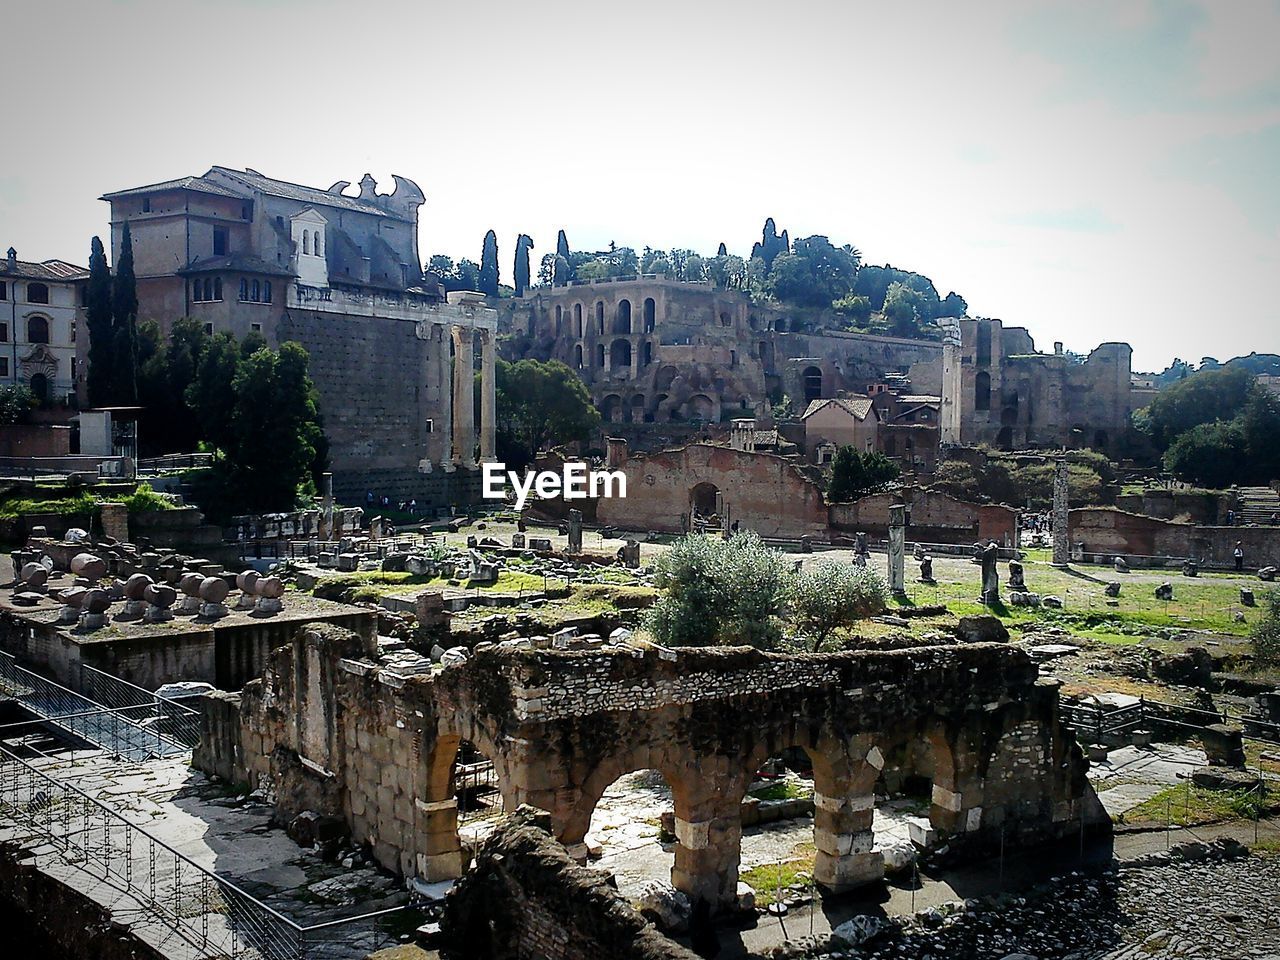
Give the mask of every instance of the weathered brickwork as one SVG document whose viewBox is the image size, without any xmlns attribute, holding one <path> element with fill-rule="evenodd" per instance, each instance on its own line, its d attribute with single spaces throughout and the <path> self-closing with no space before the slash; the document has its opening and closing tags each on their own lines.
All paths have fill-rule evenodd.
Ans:
<svg viewBox="0 0 1280 960">
<path fill-rule="evenodd" d="M 379 862 L 392 869 L 437 879 L 458 876 L 466 858 L 458 839 L 451 771 L 464 739 L 492 761 L 506 809 L 525 803 L 549 812 L 552 831 L 573 855 L 581 855 L 592 812 L 605 789 L 626 772 L 657 768 L 673 789 L 676 843 L 672 882 L 691 897 L 722 907 L 736 894 L 742 799 L 762 762 L 794 746 L 807 751 L 815 770 L 815 877 L 839 890 L 879 879 L 884 868 L 872 845 L 873 787 L 891 757 L 896 776 L 927 776 L 932 782 L 931 824 L 956 847 L 986 844 L 997 834 L 1015 842 L 1058 837 L 1101 819 L 1076 742 L 1059 723 L 1056 683 L 1038 680 L 1036 667 L 1020 650 L 988 643 L 789 657 L 746 648 L 666 650 L 636 647 L 602 652 L 490 649 L 436 675 L 398 676 L 372 662 L 360 638 L 319 626 L 275 653 L 268 674 L 242 691 L 238 727 L 216 717 L 195 762 L 227 776 L 228 758 L 236 758 L 232 779 L 269 786 L 286 817 L 307 808 L 346 817 L 357 840 L 370 843 Z"/>
<path fill-rule="evenodd" d="M 1082 543 L 1086 555 L 1104 562 L 1116 555 L 1131 557 L 1188 558 L 1224 568 L 1233 566 L 1235 544 L 1240 541 L 1248 569 L 1280 565 L 1280 527 L 1204 526 L 1139 515 L 1108 507 L 1071 509 L 1069 522 L 1070 540 L 1073 548 Z"/>
</svg>

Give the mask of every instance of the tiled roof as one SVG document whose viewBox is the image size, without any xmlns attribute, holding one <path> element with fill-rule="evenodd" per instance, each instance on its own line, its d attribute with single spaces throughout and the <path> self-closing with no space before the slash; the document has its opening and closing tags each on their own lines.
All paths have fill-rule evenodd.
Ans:
<svg viewBox="0 0 1280 960">
<path fill-rule="evenodd" d="M 931 404 L 940 405 L 942 397 L 929 395 L 901 395 L 896 399 L 903 404 L 910 404 L 927 405 Z"/>
<path fill-rule="evenodd" d="M 8 259 L 0 258 L 0 276 L 40 281 L 63 282 L 86 279 L 88 275 L 88 269 L 56 259 L 47 260 L 40 263 L 17 260 L 14 265 L 14 269 L 10 271 Z"/>
<path fill-rule="evenodd" d="M 198 258 L 176 272 L 180 275 L 188 275 L 198 273 L 232 271 L 290 277 L 294 275 L 293 271 L 284 266 L 266 261 L 256 257 L 240 254 L 234 254 L 226 256 Z"/>
<path fill-rule="evenodd" d="M 812 400 L 801 418 L 807 418 L 828 404 L 834 404 L 859 420 L 865 420 L 873 408 L 872 399 L 865 397 L 856 398 L 838 398 L 818 399 Z"/>
<path fill-rule="evenodd" d="M 316 188 L 273 179 L 253 170 L 237 170 L 215 165 L 211 170 L 233 179 L 263 193 L 310 204 L 347 209 L 381 217 L 393 216 L 387 211 L 367 201 Z"/>
<path fill-rule="evenodd" d="M 100 199 L 109 201 L 114 199 L 137 195 L 175 190 L 189 190 L 223 196 L 241 198 L 242 194 L 236 193 L 230 189 L 197 176 L 188 176 L 173 180 L 132 188 L 105 194 Z"/>
</svg>

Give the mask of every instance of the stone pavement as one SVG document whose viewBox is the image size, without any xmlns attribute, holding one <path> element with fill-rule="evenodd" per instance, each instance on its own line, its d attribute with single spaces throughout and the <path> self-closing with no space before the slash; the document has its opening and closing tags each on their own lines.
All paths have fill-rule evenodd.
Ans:
<svg viewBox="0 0 1280 960">
<path fill-rule="evenodd" d="M 1187 781 L 1196 768 L 1206 766 L 1207 758 L 1203 750 L 1170 743 L 1154 743 L 1147 747 L 1129 746 L 1111 750 L 1106 760 L 1091 764 L 1089 776 L 1107 813 L 1113 818 L 1140 804 L 1167 787 Z"/>
<path fill-rule="evenodd" d="M 348 867 L 323 859 L 317 850 L 303 849 L 270 822 L 271 808 L 210 781 L 180 759 L 134 763 L 120 762 L 97 750 L 27 760 L 32 766 L 63 784 L 71 784 L 140 828 L 136 831 L 8 763 L 0 767 L 0 799 L 17 810 L 0 808 L 0 844 L 28 857 L 38 869 L 102 905 L 115 922 L 168 958 L 309 956 L 355 960 L 394 940 L 394 935 L 366 920 L 336 927 L 319 934 L 301 934 L 283 918 L 303 927 L 398 906 L 409 900 L 403 884 L 367 865 L 358 852 L 346 851 Z M 223 886 L 199 868 L 235 886 Z M 65 842 L 49 843 L 50 832 Z M 312 944 L 298 954 L 299 941 Z"/>
</svg>

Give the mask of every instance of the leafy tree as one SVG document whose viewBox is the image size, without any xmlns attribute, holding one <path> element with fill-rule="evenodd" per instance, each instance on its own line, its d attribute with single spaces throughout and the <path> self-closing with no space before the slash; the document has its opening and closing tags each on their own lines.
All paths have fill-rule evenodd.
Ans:
<svg viewBox="0 0 1280 960">
<path fill-rule="evenodd" d="M 716 286 L 723 289 L 745 289 L 747 281 L 747 264 L 741 257 L 725 254 L 721 254 L 707 262 L 706 271 L 707 277 Z"/>
<path fill-rule="evenodd" d="M 1013 502 L 1047 506 L 1052 503 L 1055 465 L 1050 463 L 1019 465 L 1008 473 L 1014 486 L 1014 494 L 1009 500 Z M 1093 469 L 1085 464 L 1068 462 L 1068 501 L 1073 506 L 1095 505 L 1102 502 L 1102 477 Z"/>
<path fill-rule="evenodd" d="M 559 361 L 540 362 L 529 358 L 512 363 L 498 358 L 495 371 L 496 418 L 498 425 L 495 441 L 502 459 L 517 468 L 527 465 L 553 439 L 562 442 L 587 439 L 600 423 L 600 414 L 593 404 L 588 390 L 576 373 Z"/>
<path fill-rule="evenodd" d="M 882 613 L 886 607 L 888 590 L 884 580 L 870 568 L 821 560 L 802 569 L 794 578 L 786 599 L 786 618 L 800 636 L 810 642 L 812 651 L 816 653 L 834 630 L 854 625 L 857 621 Z"/>
<path fill-rule="evenodd" d="M 831 478 L 828 486 L 827 497 L 832 502 L 845 502 L 855 500 L 882 484 L 897 478 L 900 474 L 899 468 L 882 454 L 874 451 L 860 454 L 853 445 L 841 445 L 836 451 L 832 461 Z"/>
<path fill-rule="evenodd" d="M 837 248 L 824 236 L 812 236 L 795 241 L 792 252 L 778 255 L 773 262 L 769 275 L 768 285 L 776 299 L 802 306 L 829 307 L 833 302 L 846 296 L 852 291 L 860 261 L 860 252 L 848 245 Z"/>
<path fill-rule="evenodd" d="M 5 426 L 23 423 L 27 422 L 32 411 L 39 405 L 39 401 L 31 390 L 22 384 L 0 386 L 0 426 Z"/>
<path fill-rule="evenodd" d="M 889 286 L 886 293 L 883 308 L 884 316 L 891 321 L 893 333 L 898 336 L 910 337 L 918 335 L 920 322 L 930 308 L 921 292 L 901 281 L 896 281 Z"/>
<path fill-rule="evenodd" d="M 235 491 L 243 509 L 258 512 L 290 510 L 299 500 L 299 492 L 309 489 L 317 455 L 316 442 L 319 429 L 314 389 L 307 373 L 308 357 L 303 347 L 289 341 L 276 353 L 264 348 L 242 362 L 233 382 L 235 401 L 232 417 L 232 440 L 224 466 L 225 487 Z"/>
<path fill-rule="evenodd" d="M 755 532 L 741 532 L 726 540 L 693 534 L 676 541 L 657 563 L 655 582 L 662 594 L 645 619 L 645 625 L 659 643 L 676 646 L 731 645 L 746 644 L 765 649 L 777 648 L 782 635 L 777 615 L 789 589 L 792 576 L 789 561 L 779 552 L 766 546 Z"/>
<path fill-rule="evenodd" d="M 640 259 L 640 272 L 646 274 L 659 274 L 670 277 L 675 277 L 675 271 L 671 261 L 666 251 L 651 248 L 646 246 L 643 250 Z"/>
<path fill-rule="evenodd" d="M 530 285 L 530 252 L 533 247 L 533 240 L 527 235 L 521 234 L 517 237 L 515 259 L 513 267 L 514 287 L 515 297 L 523 297 Z"/>
<path fill-rule="evenodd" d="M 1246 370 L 1227 368 L 1195 373 L 1161 390 L 1146 410 L 1145 426 L 1158 450 L 1167 450 L 1181 434 L 1198 425 L 1233 420 L 1244 407 L 1253 384 L 1253 377 Z"/>
<path fill-rule="evenodd" d="M 835 312 L 847 317 L 856 324 L 860 326 L 866 326 L 872 313 L 869 297 L 850 294 L 834 301 L 831 306 Z"/>
<path fill-rule="evenodd" d="M 1272 665 L 1280 663 L 1280 590 L 1272 590 L 1266 595 L 1264 614 L 1252 627 L 1250 636 L 1255 658 L 1258 663 L 1264 665 Z"/>
<path fill-rule="evenodd" d="M 773 218 L 768 218 L 765 222 L 762 234 L 762 242 L 753 245 L 751 257 L 761 259 L 764 263 L 766 271 L 771 269 L 777 256 L 789 252 L 790 246 L 786 231 L 779 237 Z"/>
<path fill-rule="evenodd" d="M 940 309 L 937 314 L 938 317 L 959 318 L 966 316 L 968 307 L 967 303 L 963 297 L 951 290 L 943 301 Z"/>
<path fill-rule="evenodd" d="M 120 252 L 112 289 L 112 312 L 113 324 L 109 398 L 112 405 L 131 405 L 137 402 L 137 324 L 138 303 L 130 225 L 127 220 L 123 226 Z"/>
<path fill-rule="evenodd" d="M 242 360 L 254 355 L 257 351 L 245 354 L 230 333 L 223 332 L 205 340 L 200 350 L 191 352 L 191 358 L 197 368 L 195 376 L 190 377 L 182 396 L 199 428 L 200 437 L 219 451 L 226 452 L 231 451 L 236 441 L 233 424 L 236 404 L 235 382 Z"/>
<path fill-rule="evenodd" d="M 1164 468 L 1182 480 L 1211 488 L 1227 488 L 1240 477 L 1241 465 L 1247 461 L 1247 445 L 1244 433 L 1237 421 L 1216 421 L 1211 423 L 1201 423 L 1180 434 L 1169 447 L 1163 458 Z"/>
<path fill-rule="evenodd" d="M 920 293 L 922 299 L 917 305 L 920 321 L 933 320 L 941 314 L 942 304 L 931 280 L 923 275 L 886 265 L 882 266 L 864 266 L 859 270 L 853 293 L 869 297 L 874 310 L 881 311 L 885 309 L 885 303 L 891 286 L 895 283 L 901 283 Z M 957 295 L 952 302 L 952 310 L 964 300 Z"/>
<path fill-rule="evenodd" d="M 479 270 L 478 285 L 477 289 L 487 295 L 497 297 L 499 290 L 499 273 L 497 240 L 495 231 L 491 229 L 484 236 L 481 264 Z"/>
<path fill-rule="evenodd" d="M 89 260 L 89 278 L 87 287 L 86 320 L 89 343 L 88 349 L 87 398 L 90 406 L 101 406 L 110 404 L 112 360 L 114 344 L 112 290 L 112 279 L 103 245 L 99 237 L 93 236 L 91 243 L 91 254 Z"/>
</svg>

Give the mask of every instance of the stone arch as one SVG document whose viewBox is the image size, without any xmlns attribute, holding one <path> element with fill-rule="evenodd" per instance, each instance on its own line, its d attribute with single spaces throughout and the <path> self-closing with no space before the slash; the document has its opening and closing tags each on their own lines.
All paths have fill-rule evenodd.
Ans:
<svg viewBox="0 0 1280 960">
<path fill-rule="evenodd" d="M 679 376 L 679 372 L 678 368 L 672 365 L 665 365 L 660 368 L 656 376 L 655 385 L 658 390 L 665 391 L 669 391 L 675 379 Z"/>
<path fill-rule="evenodd" d="M 721 311 L 719 315 L 719 320 L 721 327 L 729 327 L 733 324 L 730 315 L 727 311 Z"/>
<path fill-rule="evenodd" d="M 1018 406 L 1016 394 L 1011 401 L 1006 398 L 1006 405 L 1002 408 L 1001 415 L 1001 424 L 1004 426 L 1015 426 L 1018 421 Z"/>
<path fill-rule="evenodd" d="M 714 418 L 715 405 L 711 398 L 704 394 L 698 394 L 688 399 L 689 418 L 711 422 Z"/>
<path fill-rule="evenodd" d="M 719 490 L 715 484 L 708 481 L 704 481 L 697 484 L 690 489 L 689 500 L 691 510 L 694 515 L 705 517 L 713 516 L 718 512 Z"/>
<path fill-rule="evenodd" d="M 555 308 L 555 315 L 554 334 L 557 338 L 561 335 L 563 320 L 563 308 L 561 305 L 557 304 Z"/>
<path fill-rule="evenodd" d="M 647 366 L 653 363 L 653 345 L 652 341 L 646 340 L 643 345 L 642 360 L 643 365 Z"/>
<path fill-rule="evenodd" d="M 575 303 L 573 307 L 574 325 L 574 335 L 579 338 L 583 336 L 583 305 L 580 303 Z"/>
<path fill-rule="evenodd" d="M 583 366 L 584 353 L 582 344 L 576 344 L 574 347 L 574 355 L 575 369 L 582 370 Z"/>
<path fill-rule="evenodd" d="M 642 309 L 643 325 L 643 332 L 648 333 L 654 332 L 656 325 L 656 303 L 653 297 L 649 297 L 644 300 Z"/>
<path fill-rule="evenodd" d="M 630 418 L 632 422 L 642 422 L 645 418 L 645 413 L 646 399 L 644 395 L 638 393 L 632 396 L 630 403 L 631 411 Z"/>
<path fill-rule="evenodd" d="M 623 405 L 622 398 L 616 394 L 610 394 L 604 398 L 601 405 L 603 418 L 607 422 L 622 422 L 623 410 Z"/>
<path fill-rule="evenodd" d="M 604 335 L 604 304 L 602 300 L 598 300 L 595 306 L 596 334 Z"/>
<path fill-rule="evenodd" d="M 632 348 L 628 339 L 619 338 L 614 340 L 610 346 L 610 368 L 616 371 L 621 370 L 629 370 L 632 358 Z"/>
<path fill-rule="evenodd" d="M 599 368 L 604 368 L 606 364 L 606 351 L 605 347 L 602 343 L 597 345 L 596 350 L 596 366 Z"/>
<path fill-rule="evenodd" d="M 632 307 L 629 299 L 623 298 L 617 303 L 612 331 L 614 334 L 627 335 L 631 334 Z"/>
<path fill-rule="evenodd" d="M 974 410 L 985 411 L 990 409 L 991 387 L 991 375 L 985 371 L 981 371 L 975 376 L 974 389 Z"/>
<path fill-rule="evenodd" d="M 777 318 L 772 325 L 775 332 L 786 332 L 787 328 L 787 321 L 782 318 Z"/>
<path fill-rule="evenodd" d="M 806 402 L 821 398 L 824 392 L 823 375 L 821 369 L 816 366 L 810 366 L 805 368 L 802 374 L 804 397 Z"/>
</svg>

